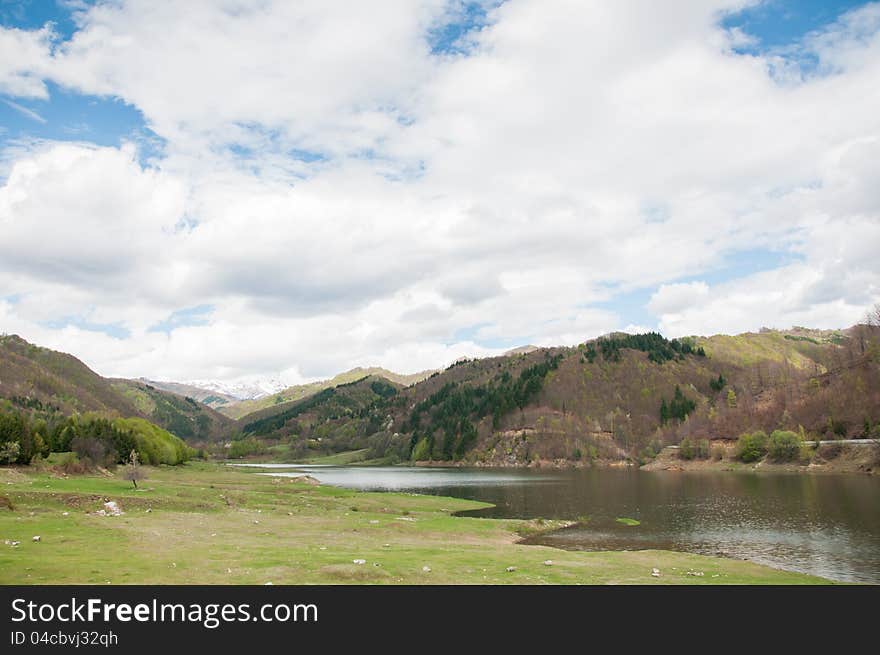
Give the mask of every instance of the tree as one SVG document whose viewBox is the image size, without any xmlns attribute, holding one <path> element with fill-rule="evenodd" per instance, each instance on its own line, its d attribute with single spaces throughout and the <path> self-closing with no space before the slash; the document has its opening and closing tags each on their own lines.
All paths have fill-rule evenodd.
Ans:
<svg viewBox="0 0 880 655">
<path fill-rule="evenodd" d="M 16 441 L 8 441 L 6 442 L 0 443 L 0 463 L 7 464 L 13 464 L 18 460 L 20 453 L 20 444 Z"/>
<path fill-rule="evenodd" d="M 730 388 L 727 394 L 727 404 L 729 408 L 735 408 L 737 405 L 737 397 L 735 393 L 734 389 Z"/>
<path fill-rule="evenodd" d="M 80 460 L 85 462 L 88 467 L 99 466 L 105 464 L 107 459 L 107 449 L 104 442 L 92 436 L 78 436 L 71 441 L 71 450 L 76 453 Z"/>
<path fill-rule="evenodd" d="M 138 461 L 138 455 L 136 450 L 132 450 L 130 454 L 129 461 L 123 473 L 123 479 L 130 481 L 132 481 L 135 489 L 137 489 L 137 481 L 140 480 L 146 479 L 146 474 L 143 470 Z"/>
</svg>

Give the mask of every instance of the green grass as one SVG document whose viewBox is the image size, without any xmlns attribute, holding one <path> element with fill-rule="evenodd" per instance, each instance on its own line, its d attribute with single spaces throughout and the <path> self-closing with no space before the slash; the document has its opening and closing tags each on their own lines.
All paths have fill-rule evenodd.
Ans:
<svg viewBox="0 0 880 655">
<path fill-rule="evenodd" d="M 623 517 L 619 518 L 616 518 L 616 522 L 617 522 L 630 527 L 638 526 L 642 523 L 635 519 Z"/>
<path fill-rule="evenodd" d="M 828 581 L 745 562 L 668 551 L 574 552 L 518 544 L 518 531 L 551 526 L 552 522 L 487 519 L 452 516 L 454 511 L 484 507 L 482 503 L 451 498 L 399 493 L 368 493 L 300 483 L 216 464 L 192 463 L 184 466 L 151 468 L 139 491 L 117 477 L 94 476 L 62 477 L 26 469 L 0 469 L 0 492 L 14 503 L 15 511 L 0 508 L 0 584 L 265 584 L 333 584 L 337 583 L 404 584 L 814 584 Z M 106 498 L 119 502 L 126 514 L 114 518 L 95 514 Z M 650 576 L 653 566 L 662 569 L 662 578 Z M 17 547 L 3 544 L 3 540 L 20 541 Z M 705 572 L 703 576 L 686 575 L 693 570 Z M 353 564 L 354 559 L 366 559 L 366 565 Z"/>
<path fill-rule="evenodd" d="M 363 462 L 366 460 L 366 455 L 369 449 L 359 449 L 361 450 L 347 451 L 325 456 L 320 456 L 305 458 L 297 461 L 300 463 L 311 464 L 344 465 Z"/>
</svg>

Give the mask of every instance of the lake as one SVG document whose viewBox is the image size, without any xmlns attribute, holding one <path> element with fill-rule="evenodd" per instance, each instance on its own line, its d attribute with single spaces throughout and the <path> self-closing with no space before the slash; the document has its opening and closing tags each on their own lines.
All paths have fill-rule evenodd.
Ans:
<svg viewBox="0 0 880 655">
<path fill-rule="evenodd" d="M 275 469 L 270 475 L 296 476 L 305 472 L 326 484 L 367 491 L 406 491 L 470 499 L 493 503 L 493 508 L 465 513 L 483 517 L 581 519 L 575 526 L 529 539 L 527 542 L 574 550 L 614 550 L 667 549 L 744 559 L 778 568 L 807 573 L 841 581 L 880 584 L 880 479 L 872 476 L 750 472 L 656 472 L 599 468 L 580 470 L 431 468 L 409 467 L 347 467 L 304 465 L 259 465 Z M 617 518 L 633 518 L 641 523 L 632 527 L 618 522 Z"/>
</svg>

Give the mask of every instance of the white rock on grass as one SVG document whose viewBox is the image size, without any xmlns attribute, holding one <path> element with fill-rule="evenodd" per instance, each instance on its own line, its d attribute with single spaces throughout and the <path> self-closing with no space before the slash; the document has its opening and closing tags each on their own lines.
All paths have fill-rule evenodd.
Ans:
<svg viewBox="0 0 880 655">
<path fill-rule="evenodd" d="M 423 566 L 422 569 L 422 571 L 426 573 L 431 572 L 431 568 L 427 566 Z"/>
<path fill-rule="evenodd" d="M 652 577 L 660 577 L 661 573 L 659 569 L 655 568 L 653 568 L 651 574 Z"/>
<path fill-rule="evenodd" d="M 506 572 L 513 572 L 517 570 L 517 567 L 513 566 L 509 566 L 506 568 Z"/>
<path fill-rule="evenodd" d="M 353 560 L 352 560 L 354 564 L 361 565 L 365 564 L 367 560 L 363 559 L 355 559 Z"/>
<path fill-rule="evenodd" d="M 553 561 L 551 560 L 546 560 L 542 563 L 546 566 L 551 566 L 553 565 Z"/>
<path fill-rule="evenodd" d="M 32 537 L 32 541 L 35 542 L 39 542 L 41 541 L 41 537 L 40 535 L 36 535 Z"/>
</svg>

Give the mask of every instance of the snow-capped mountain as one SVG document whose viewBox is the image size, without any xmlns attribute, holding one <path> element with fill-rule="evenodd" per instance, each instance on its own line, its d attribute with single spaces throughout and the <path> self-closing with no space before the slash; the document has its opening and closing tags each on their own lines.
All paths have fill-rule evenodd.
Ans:
<svg viewBox="0 0 880 655">
<path fill-rule="evenodd" d="M 186 384 L 223 394 L 241 400 L 247 400 L 258 399 L 278 392 L 288 386 L 277 379 L 254 379 L 235 382 L 226 382 L 215 380 L 195 380 L 187 382 Z"/>
</svg>

